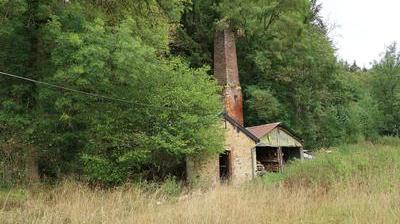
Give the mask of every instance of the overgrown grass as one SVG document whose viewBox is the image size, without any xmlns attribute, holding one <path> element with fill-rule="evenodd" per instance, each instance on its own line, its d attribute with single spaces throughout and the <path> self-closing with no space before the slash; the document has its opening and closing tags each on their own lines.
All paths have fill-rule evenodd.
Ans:
<svg viewBox="0 0 400 224">
<path fill-rule="evenodd" d="M 370 143 L 343 146 L 332 149 L 322 150 L 316 154 L 317 159 L 303 162 L 297 161 L 292 164 L 281 174 L 272 174 L 239 187 L 221 186 L 209 192 L 184 192 L 174 179 L 169 179 L 164 185 L 147 187 L 139 186 L 126 186 L 110 190 L 92 189 L 88 186 L 71 181 L 67 181 L 53 188 L 42 188 L 26 191 L 18 201 L 19 205 L 9 206 L 0 200 L 0 223 L 400 223 L 400 139 L 386 138 L 378 141 L 374 144 Z"/>
<path fill-rule="evenodd" d="M 11 210 L 16 208 L 22 205 L 26 199 L 26 191 L 20 188 L 10 188 L 2 187 L 4 188 L 0 188 L 0 207 L 1 211 Z"/>
<path fill-rule="evenodd" d="M 395 179 L 399 179 L 400 175 L 400 140 L 396 138 L 391 138 L 387 137 L 382 139 L 377 143 L 365 143 L 354 145 L 345 145 L 340 147 L 324 150 L 320 150 L 316 155 L 317 159 L 306 162 L 297 161 L 286 168 L 282 175 L 282 178 L 286 184 L 293 186 L 319 187 L 323 186 L 328 187 L 339 184 L 348 184 L 357 182 L 359 185 L 371 183 L 374 179 L 380 181 Z"/>
</svg>

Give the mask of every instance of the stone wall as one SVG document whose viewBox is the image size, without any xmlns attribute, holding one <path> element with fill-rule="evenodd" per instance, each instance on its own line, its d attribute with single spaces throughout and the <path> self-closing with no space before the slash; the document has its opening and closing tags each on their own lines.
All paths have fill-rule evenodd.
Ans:
<svg viewBox="0 0 400 224">
<path fill-rule="evenodd" d="M 231 175 L 230 182 L 234 185 L 242 183 L 250 180 L 253 178 L 254 162 L 252 154 L 256 143 L 229 122 L 224 120 L 223 122 L 225 133 L 225 150 L 230 151 L 231 153 Z M 189 182 L 201 185 L 202 186 L 215 186 L 220 183 L 219 176 L 219 155 L 210 155 L 205 154 L 194 156 L 187 158 L 187 178 Z"/>
<path fill-rule="evenodd" d="M 225 137 L 225 144 L 226 150 L 231 151 L 231 157 L 232 171 L 231 182 L 233 185 L 242 183 L 251 180 L 253 177 L 253 155 L 252 157 L 253 150 L 251 149 L 255 148 L 256 143 L 252 140 L 250 138 L 227 121 L 225 121 L 226 128 Z"/>
</svg>

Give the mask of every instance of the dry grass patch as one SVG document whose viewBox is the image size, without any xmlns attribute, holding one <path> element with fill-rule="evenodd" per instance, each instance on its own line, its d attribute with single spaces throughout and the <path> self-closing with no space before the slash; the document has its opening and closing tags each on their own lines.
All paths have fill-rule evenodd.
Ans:
<svg viewBox="0 0 400 224">
<path fill-rule="evenodd" d="M 340 152 L 319 156 L 319 160 L 301 164 L 294 164 L 281 176 L 271 183 L 271 176 L 265 180 L 259 180 L 239 187 L 223 186 L 205 193 L 193 193 L 172 197 L 162 191 L 148 192 L 139 187 L 122 187 L 110 190 L 93 189 L 85 185 L 67 181 L 54 188 L 47 188 L 30 189 L 23 198 L 18 201 L 18 206 L 8 206 L 6 201 L 0 200 L 0 223 L 69 223 L 73 224 L 88 223 L 201 223 L 337 223 L 400 223 L 400 149 L 396 146 L 364 145 L 346 147 Z"/>
<path fill-rule="evenodd" d="M 288 188 L 281 185 L 266 185 L 262 183 L 254 183 L 237 188 L 231 187 L 222 187 L 203 194 L 194 194 L 183 199 L 163 197 L 159 195 L 149 194 L 135 188 L 118 189 L 109 191 L 93 190 L 85 186 L 66 183 L 48 192 L 46 191 L 29 193 L 26 200 L 18 207 L 0 210 L 0 223 L 167 223 L 400 223 L 400 190 L 382 192 L 375 190 L 373 186 L 358 186 L 351 183 L 334 186 L 327 192 L 318 188 Z"/>
</svg>

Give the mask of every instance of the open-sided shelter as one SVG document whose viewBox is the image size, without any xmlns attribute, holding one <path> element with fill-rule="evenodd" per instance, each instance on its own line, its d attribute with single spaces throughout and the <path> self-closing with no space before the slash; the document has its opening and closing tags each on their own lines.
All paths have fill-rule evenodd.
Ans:
<svg viewBox="0 0 400 224">
<path fill-rule="evenodd" d="M 303 159 L 303 142 L 300 138 L 293 134 L 293 132 L 283 126 L 279 121 L 278 123 L 274 123 L 251 127 L 247 128 L 253 135 L 260 139 L 260 140 L 256 147 L 256 155 L 257 165 L 259 170 L 272 171 L 280 171 L 286 163 L 294 159 Z"/>
</svg>

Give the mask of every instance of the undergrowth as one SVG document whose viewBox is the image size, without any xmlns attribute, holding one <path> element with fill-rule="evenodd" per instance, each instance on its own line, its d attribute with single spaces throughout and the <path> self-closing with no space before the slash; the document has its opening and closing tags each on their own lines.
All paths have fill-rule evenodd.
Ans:
<svg viewBox="0 0 400 224">
<path fill-rule="evenodd" d="M 384 138 L 372 143 L 362 143 L 321 150 L 315 153 L 316 159 L 308 161 L 295 161 L 284 169 L 284 173 L 272 174 L 238 187 L 221 186 L 207 192 L 189 191 L 173 178 L 169 178 L 164 184 L 150 183 L 131 184 L 111 189 L 94 189 L 88 185 L 69 180 L 54 186 L 39 186 L 21 191 L 13 189 L 3 189 L 0 194 L 0 223 L 168 223 L 319 223 L 400 223 L 400 140 L 395 138 Z"/>
</svg>

